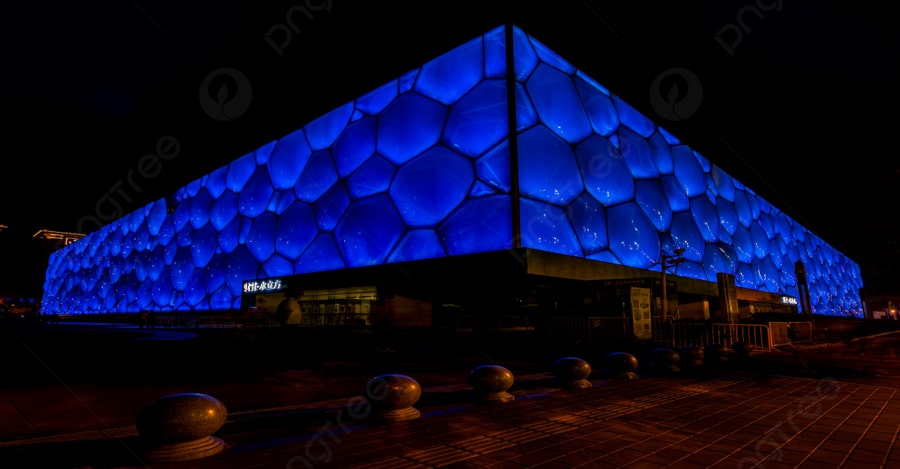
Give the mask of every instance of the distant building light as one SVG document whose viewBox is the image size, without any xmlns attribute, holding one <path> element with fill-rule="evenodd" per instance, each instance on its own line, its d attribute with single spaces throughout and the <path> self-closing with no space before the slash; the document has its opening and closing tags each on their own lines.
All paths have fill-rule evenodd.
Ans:
<svg viewBox="0 0 900 469">
<path fill-rule="evenodd" d="M 55 241 L 57 240 L 61 240 L 63 245 L 68 245 L 84 237 L 85 235 L 81 233 L 67 232 L 42 229 L 34 233 L 33 237 L 38 239 Z"/>
</svg>

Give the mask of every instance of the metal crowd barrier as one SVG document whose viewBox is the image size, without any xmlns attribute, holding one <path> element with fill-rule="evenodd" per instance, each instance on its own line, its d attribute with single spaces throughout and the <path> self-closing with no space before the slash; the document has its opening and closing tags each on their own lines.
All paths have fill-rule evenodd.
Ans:
<svg viewBox="0 0 900 469">
<path fill-rule="evenodd" d="M 694 346 L 702 347 L 711 344 L 718 344 L 730 349 L 733 343 L 740 342 L 752 345 L 758 350 L 772 351 L 773 341 L 769 325 L 747 324 L 707 323 L 702 322 L 672 322 L 673 333 L 672 337 L 673 347 Z"/>
<path fill-rule="evenodd" d="M 674 347 L 691 346 L 704 346 L 715 343 L 730 349 L 733 343 L 740 342 L 750 344 L 758 350 L 771 351 L 773 344 L 769 326 L 754 324 L 737 324 L 675 321 L 671 318 L 652 317 L 652 341 Z M 552 317 L 545 321 L 537 321 L 538 329 L 551 336 L 585 340 L 594 344 L 634 337 L 631 318 L 607 317 Z M 796 323 L 797 334 L 786 334 L 789 340 L 791 336 L 807 336 L 811 339 L 811 327 L 804 328 L 807 323 Z"/>
<path fill-rule="evenodd" d="M 813 324 L 810 320 L 805 322 L 789 322 L 789 337 L 792 342 L 806 342 L 813 343 Z"/>
<path fill-rule="evenodd" d="M 633 336 L 633 321 L 629 318 L 607 317 L 590 317 L 588 319 L 589 329 L 589 339 L 593 342 L 608 339 L 619 339 L 628 338 Z"/>
<path fill-rule="evenodd" d="M 686 346 L 705 346 L 711 344 L 719 344 L 728 349 L 736 342 L 742 342 L 753 346 L 756 350 L 771 351 L 774 346 L 800 341 L 812 341 L 812 328 L 810 323 L 800 322 L 793 323 L 743 324 L 674 321 L 673 318 L 658 318 L 652 318 L 652 341 L 676 348 Z M 597 344 L 607 341 L 613 341 L 635 337 L 631 318 L 608 317 L 553 316 L 553 317 L 530 320 L 529 332 L 537 335 L 576 340 Z M 472 317 L 460 317 L 457 324 L 458 330 L 466 330 L 465 326 L 471 326 Z"/>
<path fill-rule="evenodd" d="M 333 313 L 305 313 L 301 315 L 299 327 L 304 327 L 362 327 L 369 324 L 369 314 Z"/>
<path fill-rule="evenodd" d="M 790 344 L 790 339 L 788 330 L 789 326 L 789 322 L 769 322 L 768 326 L 770 331 L 771 342 L 772 346 L 780 346 Z"/>
</svg>

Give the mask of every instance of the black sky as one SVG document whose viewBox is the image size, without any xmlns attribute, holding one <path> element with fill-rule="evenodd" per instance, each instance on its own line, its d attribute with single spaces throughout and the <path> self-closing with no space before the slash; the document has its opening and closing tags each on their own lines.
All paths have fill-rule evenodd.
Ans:
<svg viewBox="0 0 900 469">
<path fill-rule="evenodd" d="M 16 4 L 3 15 L 2 33 L 5 52 L 2 92 L 5 152 L 0 223 L 10 227 L 0 234 L 4 268 L 0 292 L 18 287 L 20 264 L 31 265 L 32 251 L 19 244 L 41 228 L 70 231 L 95 229 L 93 220 L 130 212 L 227 163 L 504 22 L 511 20 L 862 266 L 865 283 L 880 290 L 894 289 L 900 219 L 895 138 L 900 35 L 885 9 L 834 1 L 656 2 L 515 2 L 511 1 L 391 2 L 297 0 L 273 2 L 217 1 L 182 2 L 158 1 Z M 228 99 L 248 107 L 204 108 L 201 90 L 251 91 Z M 161 152 L 168 158 L 148 171 L 146 156 Z M 111 191 L 116 205 L 98 205 Z M 241 88 L 228 77 L 246 76 Z M 287 36 L 289 18 L 297 29 Z"/>
</svg>

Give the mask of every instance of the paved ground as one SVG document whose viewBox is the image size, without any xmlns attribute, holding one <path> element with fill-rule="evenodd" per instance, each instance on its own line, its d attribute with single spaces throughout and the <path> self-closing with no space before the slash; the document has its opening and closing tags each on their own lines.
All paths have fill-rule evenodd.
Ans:
<svg viewBox="0 0 900 469">
<path fill-rule="evenodd" d="M 117 468 L 132 467 L 372 467 L 890 467 L 900 463 L 900 375 L 893 334 L 761 354 L 673 374 L 664 373 L 642 361 L 638 379 L 616 378 L 603 360 L 608 350 L 587 350 L 562 344 L 544 349 L 523 348 L 521 343 L 485 342 L 467 335 L 389 342 L 366 335 L 339 338 L 345 346 L 336 351 L 336 337 L 278 336 L 269 331 L 193 331 L 80 328 L 76 336 L 62 326 L 35 331 L 19 329 L 3 332 L 4 385 L 0 390 L 0 465 L 4 467 Z M 224 450 L 212 456 L 177 463 L 154 463 L 135 427 L 135 415 L 160 396 L 193 391 L 217 397 L 228 407 L 228 420 L 214 435 L 224 441 Z M 383 373 L 402 373 L 416 378 L 424 390 L 416 406 L 422 417 L 402 422 L 381 422 L 360 396 L 368 379 Z M 466 379 L 473 368 L 490 362 L 508 367 L 516 376 L 511 403 L 479 403 Z M 563 389 L 550 371 L 556 358 L 576 354 L 588 360 L 594 369 L 589 389 Z"/>
</svg>

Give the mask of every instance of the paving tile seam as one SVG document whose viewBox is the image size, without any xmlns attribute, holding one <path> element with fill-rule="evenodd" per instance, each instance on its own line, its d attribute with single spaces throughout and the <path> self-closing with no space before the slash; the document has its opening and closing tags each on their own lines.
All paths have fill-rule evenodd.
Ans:
<svg viewBox="0 0 900 469">
<path fill-rule="evenodd" d="M 517 444 L 532 441 L 550 436 L 546 434 L 534 431 L 528 428 L 523 427 L 513 431 L 496 432 L 488 437 L 498 438 L 508 440 L 508 442 Z M 704 391 L 715 388 L 721 388 L 729 386 L 737 386 L 746 381 L 746 379 L 735 380 L 733 377 L 713 386 L 708 385 L 699 387 L 691 384 L 690 389 L 697 391 Z M 603 420 L 616 418 L 646 410 L 646 406 L 632 407 L 626 412 L 605 412 L 603 416 Z M 576 416 L 592 415 L 590 409 L 576 414 L 552 417 L 549 420 L 570 419 Z M 586 422 L 582 421 L 581 425 L 573 424 L 570 429 L 556 427 L 562 431 L 568 431 L 577 428 L 586 424 L 595 423 L 596 418 L 590 419 Z M 509 447 L 506 443 L 501 445 L 491 445 L 486 447 L 490 452 Z M 697 396 L 696 392 L 692 395 L 681 393 L 677 394 L 683 398 Z M 622 409 L 621 406 L 611 405 L 605 407 Z M 434 448 L 439 448 L 453 443 L 435 446 Z M 464 459 L 470 459 L 467 455 Z M 711 401 L 710 405 L 714 405 Z"/>
<path fill-rule="evenodd" d="M 482 446 L 480 451 L 476 451 L 466 448 L 467 440 L 452 442 L 421 449 L 414 452 L 402 454 L 398 457 L 411 460 L 425 464 L 429 463 L 430 459 L 425 459 L 419 454 L 443 453 L 445 447 L 458 448 L 471 454 L 456 453 L 460 458 L 441 462 L 448 464 L 488 454 L 492 452 L 573 430 L 579 427 L 572 425 L 559 425 L 552 427 L 545 427 L 543 421 L 527 426 L 520 426 L 507 430 L 485 434 L 484 438 L 497 441 L 496 443 Z M 551 421 L 545 423 L 557 423 Z M 379 464 L 380 460 L 374 463 Z"/>
<path fill-rule="evenodd" d="M 894 424 L 895 429 L 891 438 L 890 443 L 890 448 L 885 456 L 885 465 L 887 465 L 887 462 L 895 458 L 895 454 L 897 454 L 895 451 L 898 445 L 898 438 L 900 438 L 900 421 Z M 900 409 L 896 409 L 898 411 L 891 413 L 895 415 L 900 415 Z M 899 402 L 895 399 L 892 399 L 892 402 Z M 896 398 L 897 394 L 894 395 Z"/>
<path fill-rule="evenodd" d="M 628 411 L 624 413 L 612 413 L 598 419 L 605 422 L 617 418 L 654 409 L 667 403 L 672 403 L 694 397 L 703 397 L 710 401 L 711 406 L 718 397 L 709 395 L 711 387 L 707 385 L 699 386 L 691 383 L 688 387 L 694 394 L 680 392 L 669 395 L 679 397 L 668 401 L 658 399 L 652 396 L 640 395 L 623 400 L 626 404 Z M 872 403 L 878 403 L 878 410 L 883 412 L 890 402 L 896 402 L 896 389 L 888 387 L 841 383 L 838 386 L 846 386 L 850 389 L 855 387 L 859 392 L 866 393 L 862 390 L 870 387 L 867 397 L 860 399 L 846 397 L 856 403 L 857 408 L 853 413 L 859 413 L 867 404 L 870 408 Z M 560 419 L 572 428 L 557 433 L 562 433 L 594 423 L 598 423 L 596 418 L 592 419 L 572 413 L 547 419 L 559 423 Z M 70 437 L 59 441 L 76 441 L 80 439 L 86 439 L 86 435 L 93 435 L 101 439 L 109 439 L 113 429 L 104 431 L 90 431 L 59 436 L 55 438 Z M 652 392 L 651 389 L 663 389 L 667 385 L 671 385 L 671 380 L 666 383 L 652 383 L 644 389 L 638 389 L 636 393 L 647 392 Z M 739 380 L 730 380 L 726 383 L 720 383 L 715 389 L 727 388 L 729 386 L 737 386 L 747 382 L 747 378 Z M 485 448 L 485 454 L 513 446 L 502 442 Z M 133 426 L 120 427 L 124 436 L 138 436 Z M 813 386 L 816 380 L 805 378 L 789 378 L 796 386 L 797 380 L 809 380 L 808 386 Z M 885 390 L 892 392 L 889 397 L 882 399 L 879 393 Z M 893 431 L 891 444 L 896 443 L 898 436 L 898 431 Z M 460 447 L 465 451 L 470 451 L 478 447 Z M 536 439 L 545 438 L 550 435 L 539 435 Z M 846 421 L 851 417 L 847 415 L 842 421 Z M 613 393 L 612 387 L 605 390 Z M 871 428 L 875 423 L 870 423 L 867 428 Z M 0 446 L 6 446 L 5 442 L 0 442 Z M 277 408 L 282 411 L 291 409 Z M 887 461 L 891 456 L 884 456 Z M 645 405 L 648 403 L 655 403 L 655 405 Z M 777 392 L 778 388 L 769 392 Z M 442 459 L 439 464 L 445 464 Z M 616 391 L 624 388 L 615 388 Z M 391 465 L 392 469 L 397 465 Z M 418 465 L 413 467 L 423 467 Z"/>
<path fill-rule="evenodd" d="M 793 431 L 793 435 L 785 439 L 785 441 L 774 447 L 767 455 L 756 458 L 760 463 L 782 453 L 785 447 L 790 443 L 797 440 L 797 438 L 824 418 L 828 414 L 828 410 L 824 409 L 820 409 L 816 418 L 811 420 L 804 426 Z M 827 434 L 825 438 L 818 438 L 818 443 L 808 450 L 805 455 L 797 464 L 798 467 L 810 459 L 825 443 L 829 436 L 833 435 L 840 427 L 840 424 L 844 422 L 849 416 L 849 414 Z M 846 394 L 830 406 L 829 410 L 840 406 L 849 400 L 856 392 L 860 392 L 862 388 L 857 388 Z M 819 400 L 797 411 L 793 416 L 802 415 L 803 411 L 815 404 L 817 405 L 828 397 L 827 393 Z M 779 424 L 763 436 L 771 433 L 783 424 Z M 847 390 L 847 386 L 839 386 L 839 391 Z M 786 435 L 782 430 L 777 430 Z"/>
<path fill-rule="evenodd" d="M 722 403 L 717 399 L 712 399 L 705 403 L 699 406 L 695 401 L 691 406 L 692 410 L 696 412 L 704 412 L 704 409 L 709 407 L 716 408 L 720 408 Z M 655 421 L 653 425 L 656 426 L 663 425 L 668 421 L 673 421 L 681 418 L 681 414 L 662 421 Z M 634 421 L 629 421 L 627 422 L 622 422 L 616 425 L 632 425 Z M 678 430 L 677 428 L 673 428 L 661 434 L 668 434 Z M 728 412 L 726 410 L 720 410 L 714 413 Z M 770 390 L 769 393 L 776 393 L 776 390 Z M 618 417 L 624 414 L 615 415 L 615 416 Z"/>
<path fill-rule="evenodd" d="M 517 444 L 532 441 L 571 431 L 583 426 L 605 422 L 607 418 L 594 419 L 583 413 L 575 413 L 552 417 L 546 420 L 516 427 L 512 429 L 487 434 L 483 437 L 499 440 L 508 443 Z M 469 459 L 508 447 L 508 445 L 499 444 L 484 446 L 482 452 L 470 452 L 463 449 L 467 439 L 434 446 L 399 455 L 400 457 L 425 464 L 433 464 L 432 458 L 421 456 L 437 453 L 442 464 L 448 464 Z M 693 394 L 686 393 L 684 398 L 694 397 L 703 394 L 707 394 L 713 390 L 729 386 L 733 386 L 743 381 L 730 378 L 716 381 L 699 386 L 694 384 L 688 385 L 689 392 L 693 390 Z M 607 413 L 612 419 L 621 417 L 662 405 L 661 403 L 654 405 L 625 406 L 625 411 Z M 567 424 L 561 424 L 557 420 L 561 418 L 574 420 L 578 417 L 588 417 L 591 421 L 583 425 Z M 448 447 L 462 450 L 468 454 L 454 453 L 459 459 L 446 460 L 442 457 Z M 625 399 L 621 402 L 629 403 L 629 399 Z M 617 405 L 620 401 L 611 406 L 622 407 Z"/>
<path fill-rule="evenodd" d="M 22 420 L 32 431 L 37 432 L 37 430 L 28 417 L 21 409 L 19 405 L 16 403 L 15 399 L 10 399 L 9 401 L 11 405 L 15 410 Z"/>
<path fill-rule="evenodd" d="M 110 428 L 99 430 L 89 430 L 78 432 L 43 436 L 32 438 L 0 442 L 0 448 L 34 445 L 59 443 L 83 441 L 114 439 L 126 438 L 140 436 L 136 428 L 133 424 L 132 426 Z"/>
<path fill-rule="evenodd" d="M 861 432 L 859 436 L 840 464 L 842 465 L 846 463 L 846 462 L 864 439 L 865 435 L 874 423 L 874 419 L 869 419 L 868 424 L 865 429 Z M 878 414 L 884 411 L 891 399 L 886 399 L 880 408 Z M 867 403 L 875 395 L 877 391 L 873 391 L 866 400 Z M 885 455 L 880 463 L 883 467 L 886 463 L 887 455 Z M 892 397 L 897 391 L 892 391 L 890 397 Z M 853 414 L 852 414 L 843 421 L 847 421 Z M 859 407 L 854 412 L 858 411 Z"/>
<path fill-rule="evenodd" d="M 418 463 L 433 467 L 438 467 L 452 463 L 471 459 L 479 456 L 479 454 L 456 447 L 447 445 L 443 445 L 435 449 L 426 449 L 405 453 L 399 456 L 405 459 Z"/>
<path fill-rule="evenodd" d="M 231 424 L 239 421 L 246 421 L 276 417 L 304 411 L 328 413 L 338 412 L 356 403 L 364 402 L 364 396 L 358 395 L 345 398 L 283 406 L 229 412 L 225 425 Z M 0 442 L 0 448 L 33 445 L 81 441 L 87 441 L 139 436 L 135 425 L 115 427 L 109 428 L 22 438 Z M 446 385 L 426 388 L 423 392 L 436 394 L 471 389 L 469 385 Z M 539 392 L 553 392 L 563 390 L 559 388 L 539 388 L 531 392 L 519 390 L 515 392 L 520 396 L 525 396 Z M 546 379 L 547 373 L 525 375 L 517 379 L 526 381 L 533 380 Z"/>
<path fill-rule="evenodd" d="M 800 397 L 773 408 L 766 413 L 747 423 L 741 427 L 736 428 L 730 432 L 721 436 L 715 440 L 705 446 L 720 442 L 728 437 L 739 433 L 770 416 L 795 404 L 803 397 L 813 395 L 808 393 Z M 769 455 L 759 456 L 759 443 L 764 440 L 765 436 L 769 434 L 775 429 L 782 425 L 785 420 L 779 418 L 783 422 L 771 428 L 759 438 L 755 439 L 754 450 L 755 456 L 758 461 L 766 460 L 774 451 L 769 453 Z M 746 448 L 747 446 L 736 448 L 713 463 L 713 465 L 724 462 Z M 673 465 L 686 460 L 694 455 L 703 448 L 696 451 L 690 452 L 682 457 L 672 462 Z M 746 410 L 742 413 L 749 413 L 754 411 L 757 407 L 747 406 Z M 780 387 L 776 387 L 766 394 L 777 393 L 775 392 L 784 390 Z M 758 401 L 762 400 L 760 396 L 754 396 L 753 401 Z M 795 415 L 788 411 L 789 420 Z M 741 459 L 741 461 L 747 460 L 750 456 Z M 820 400 L 826 398 L 822 397 Z"/>
<path fill-rule="evenodd" d="M 826 409 L 818 409 L 817 416 L 802 427 L 798 427 L 793 421 L 794 417 L 805 415 L 805 411 L 811 407 L 817 406 L 823 401 L 827 400 L 829 396 L 825 395 L 818 401 L 806 402 L 806 406 L 790 414 L 788 419 L 771 428 L 768 432 L 764 433 L 763 437 L 778 433 L 788 436 L 789 435 L 780 428 L 789 422 L 794 428 L 790 431 L 794 434 L 786 439 L 783 443 L 773 448 L 769 455 L 759 458 L 760 461 L 769 459 L 784 449 L 790 443 L 799 439 L 805 432 L 818 423 L 828 415 L 828 410 L 836 408 L 849 399 L 849 395 L 838 401 L 834 402 L 830 408 Z M 800 402 L 803 398 L 801 397 L 793 402 Z M 821 446 L 822 442 L 821 440 L 816 447 Z M 761 438 L 757 441 L 761 441 L 762 437 Z"/>
<path fill-rule="evenodd" d="M 594 417 L 592 420 L 599 420 L 608 423 L 623 416 L 635 416 L 632 414 L 653 409 L 645 407 L 636 409 L 630 409 L 627 412 L 615 410 L 622 408 L 615 404 L 599 413 L 595 410 L 589 410 L 578 412 L 576 415 Z M 688 395 L 679 392 L 674 394 L 678 395 L 678 399 L 674 399 L 667 401 L 658 401 L 658 405 L 653 407 L 654 408 L 664 404 L 669 404 L 690 397 L 694 397 L 698 394 Z M 616 427 L 632 425 L 633 421 L 615 423 Z M 711 401 L 707 406 L 720 406 L 720 402 L 715 402 Z M 727 384 L 735 385 L 734 379 Z M 666 433 L 673 431 L 669 430 Z"/>
<path fill-rule="evenodd" d="M 669 449 L 674 449 L 683 453 L 685 457 L 677 459 L 674 463 L 682 460 L 689 456 L 697 454 L 697 452 L 712 445 L 712 442 L 707 444 L 702 448 L 692 451 L 682 449 L 677 447 L 687 442 L 691 442 L 695 441 L 695 435 L 688 435 L 676 441 L 672 441 L 662 446 L 656 445 L 657 449 L 647 455 L 650 456 L 661 453 Z M 660 436 L 664 436 L 668 434 L 676 434 L 682 430 L 676 427 L 662 432 L 655 432 L 642 440 L 635 441 L 631 444 L 616 450 L 617 451 L 627 449 L 633 447 L 639 447 L 649 441 L 658 440 Z M 721 402 L 716 398 L 711 398 L 708 403 L 701 407 L 700 410 L 707 407 L 721 408 Z M 617 426 L 625 427 L 627 429 L 632 428 L 635 422 L 620 422 Z M 730 435 L 739 431 L 739 429 L 729 433 L 714 441 L 720 441 Z M 728 409 L 716 411 L 716 413 L 729 413 Z M 777 390 L 770 390 L 769 393 L 776 393 Z M 680 417 L 674 417 L 669 420 L 674 420 Z"/>
<path fill-rule="evenodd" d="M 549 419 L 521 426 L 524 428 L 540 432 L 546 434 L 555 434 L 578 428 L 577 426 L 556 421 Z"/>
<path fill-rule="evenodd" d="M 514 442 L 499 439 L 486 436 L 479 436 L 448 445 L 450 446 L 457 447 L 464 450 L 482 454 L 487 454 L 491 452 L 515 446 Z"/>
<path fill-rule="evenodd" d="M 541 428 L 539 425 L 536 429 L 522 427 L 519 434 L 511 434 L 507 436 L 514 441 L 510 444 L 494 445 L 497 450 L 503 447 L 507 447 L 511 444 L 513 445 L 521 442 L 530 441 L 544 437 L 551 433 L 558 433 L 551 428 Z M 572 424 L 563 424 L 554 420 L 547 420 L 547 424 L 551 426 L 566 428 L 575 428 Z M 415 461 L 422 463 L 422 457 L 418 455 L 423 450 L 415 450 L 415 454 L 411 455 Z M 526 396 L 517 400 L 518 402 L 527 403 L 531 396 Z M 467 455 L 457 455 L 459 460 L 470 459 Z M 439 449 L 447 445 L 443 444 L 432 447 Z M 410 455 L 404 453 L 399 457 L 406 457 Z M 609 387 L 605 389 L 598 387 L 599 390 L 604 390 L 609 391 Z M 447 461 L 441 460 L 441 464 Z M 430 464 L 434 464 L 426 460 Z"/>
<path fill-rule="evenodd" d="M 566 423 L 577 427 L 582 426 L 578 423 L 573 422 L 583 422 L 586 420 L 590 420 L 583 417 L 572 414 L 573 415 L 568 415 L 552 417 L 549 419 L 557 422 Z"/>
<path fill-rule="evenodd" d="M 397 456 L 376 462 L 354 465 L 358 469 L 414 469 L 424 467 L 432 467 L 415 461 L 410 460 Z"/>
</svg>

